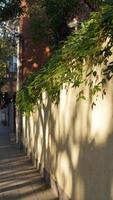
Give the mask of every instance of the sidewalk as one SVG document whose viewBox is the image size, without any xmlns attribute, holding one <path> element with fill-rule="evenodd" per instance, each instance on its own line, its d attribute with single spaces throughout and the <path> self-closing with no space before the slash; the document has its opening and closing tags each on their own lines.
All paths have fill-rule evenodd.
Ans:
<svg viewBox="0 0 113 200">
<path fill-rule="evenodd" d="M 5 127 L 1 127 L 0 125 L 0 200 L 58 200 L 52 191 L 45 183 L 43 179 L 35 168 L 33 167 L 28 158 L 25 154 L 19 151 L 16 145 L 12 144 L 10 144 L 9 140 L 8 129 Z"/>
</svg>

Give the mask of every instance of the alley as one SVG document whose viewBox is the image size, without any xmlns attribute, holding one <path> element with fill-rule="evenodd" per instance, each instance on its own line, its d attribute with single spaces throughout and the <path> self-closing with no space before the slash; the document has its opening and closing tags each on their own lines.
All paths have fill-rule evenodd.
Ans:
<svg viewBox="0 0 113 200">
<path fill-rule="evenodd" d="M 18 147 L 14 144 L 10 144 L 8 130 L 8 128 L 0 126 L 0 200 L 57 200 L 56 196 L 54 194 L 51 190 L 45 183 L 43 179 L 38 172 L 33 166 L 29 160 L 29 159 L 24 153 L 19 151 Z"/>
</svg>

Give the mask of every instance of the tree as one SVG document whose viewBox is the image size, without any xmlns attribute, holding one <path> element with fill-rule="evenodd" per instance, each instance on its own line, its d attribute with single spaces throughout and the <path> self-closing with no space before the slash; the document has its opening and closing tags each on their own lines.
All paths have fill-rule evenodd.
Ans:
<svg viewBox="0 0 113 200">
<path fill-rule="evenodd" d="M 19 15 L 22 10 L 21 5 L 21 1 L 19 0 L 1 0 L 0 3 L 0 83 L 4 82 L 3 81 L 4 74 L 6 70 L 7 61 L 8 57 L 14 53 L 14 49 L 12 37 L 10 33 L 6 29 L 5 25 L 7 25 L 7 23 L 11 22 L 10 25 L 12 24 L 11 20 L 17 17 L 17 15 Z M 6 22 L 7 20 L 8 22 Z"/>
<path fill-rule="evenodd" d="M 57 0 L 47 0 L 43 1 L 43 3 L 46 8 L 47 15 L 49 19 L 51 27 L 54 33 L 54 37 L 57 44 L 60 41 L 65 39 L 67 35 L 69 35 L 70 30 L 69 29 L 67 24 L 67 20 L 71 12 L 77 8 L 79 4 L 79 0 L 61 0 L 63 1 Z"/>
<path fill-rule="evenodd" d="M 13 18 L 20 14 L 22 12 L 21 1 L 22 0 L 1 0 L 0 3 L 0 21 L 5 21 Z"/>
<path fill-rule="evenodd" d="M 37 31 L 37 40 L 38 38 L 38 34 L 40 37 L 40 32 L 45 33 L 45 36 L 48 36 L 47 32 L 48 33 L 49 32 L 49 36 L 52 32 L 52 37 L 54 38 L 54 42 L 57 46 L 59 42 L 59 41 L 63 41 L 67 36 L 70 32 L 70 30 L 67 24 L 67 20 L 71 12 L 77 7 L 78 7 L 79 1 L 79 0 L 56 0 L 44 0 L 32 1 L 28 0 L 27 2 L 30 4 L 28 14 L 30 14 L 31 23 L 31 27 L 30 27 L 32 34 L 30 35 L 34 35 L 36 36 L 36 33 L 32 33 L 36 31 Z M 38 33 L 37 29 L 38 31 L 39 29 L 39 35 Z M 36 37 L 34 38 L 36 39 Z"/>
<path fill-rule="evenodd" d="M 89 11 L 90 12 L 98 10 L 99 6 L 107 3 L 108 4 L 112 3 L 112 0 L 69 0 L 34 0 L 27 0 L 29 6 L 28 14 L 30 18 L 31 23 L 30 30 L 29 30 L 31 34 L 32 39 L 36 42 L 36 39 L 39 43 L 39 41 L 44 40 L 44 37 L 49 37 L 50 35 L 50 41 L 51 41 L 57 45 L 60 43 L 58 42 L 64 41 L 71 32 L 71 31 L 68 25 L 68 19 L 73 15 L 74 17 L 78 14 L 81 7 L 86 6 L 88 7 Z"/>
<path fill-rule="evenodd" d="M 0 88 L 4 82 L 4 78 L 6 77 L 6 72 L 8 60 L 10 57 L 10 56 L 15 55 L 15 47 L 13 41 L 12 41 L 8 38 L 6 38 L 0 37 Z"/>
<path fill-rule="evenodd" d="M 4 66 L 6 66 L 7 60 L 10 55 L 14 54 L 15 49 L 14 45 L 15 41 L 14 40 L 13 35 L 10 30 L 12 25 L 14 25 L 14 22 L 17 17 L 22 12 L 21 1 L 22 0 L 1 0 L 0 3 L 0 69 L 3 69 L 1 70 L 0 71 L 0 79 L 2 74 L 3 77 Z M 7 26 L 8 24 L 9 28 L 8 30 Z"/>
</svg>

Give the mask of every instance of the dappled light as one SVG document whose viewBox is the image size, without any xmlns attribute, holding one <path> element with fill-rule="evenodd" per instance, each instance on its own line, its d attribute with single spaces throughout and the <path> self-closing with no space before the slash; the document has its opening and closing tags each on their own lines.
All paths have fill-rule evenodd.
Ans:
<svg viewBox="0 0 113 200">
<path fill-rule="evenodd" d="M 57 159 L 58 165 L 58 167 L 56 171 L 56 177 L 58 181 L 59 185 L 63 185 L 63 189 L 66 191 L 67 191 L 68 194 L 71 194 L 71 190 L 73 182 L 72 184 L 72 176 L 69 164 L 68 159 L 66 152 L 63 152 L 59 154 Z M 68 178 L 67 176 L 68 173 Z"/>
<path fill-rule="evenodd" d="M 75 191 L 76 198 L 79 200 L 84 200 L 85 198 L 85 187 L 84 182 L 82 178 L 83 177 L 78 177 L 80 176 L 76 177 Z"/>
<path fill-rule="evenodd" d="M 113 116 L 113 110 L 112 112 L 113 104 L 112 106 L 113 96 L 111 90 L 107 92 L 106 97 L 105 96 L 103 101 L 101 96 L 99 97 L 97 102 L 96 103 L 96 107 L 95 105 L 92 111 L 91 118 L 91 134 L 89 136 L 89 142 L 94 141 L 96 146 L 106 145 L 106 142 L 108 138 L 112 131 L 112 122 L 111 120 Z M 109 87 L 112 87 L 112 80 L 109 85 Z"/>
<path fill-rule="evenodd" d="M 70 0 L 21 0 L 8 1 L 2 0 L 0 4 L 0 104 L 0 199 L 9 200 L 59 200 L 113 200 L 113 78 L 113 6 L 112 0 Z"/>
<path fill-rule="evenodd" d="M 111 200 L 113 200 L 113 181 L 112 179 L 111 186 L 111 196 L 110 194 Z"/>
<path fill-rule="evenodd" d="M 108 92 L 103 99 L 100 91 L 100 93 L 94 107 L 92 109 L 92 103 L 88 97 L 87 100 L 76 101 L 76 95 L 77 91 L 73 88 L 69 87 L 68 89 L 62 88 L 60 95 L 60 102 L 58 106 L 50 103 L 47 93 L 43 93 L 41 106 L 40 104 L 38 108 L 35 107 L 34 112 L 28 117 L 24 116 L 24 126 L 23 131 L 24 137 L 24 141 L 28 150 L 30 149 L 34 163 L 37 163 L 37 168 L 47 173 L 51 174 L 53 180 L 57 181 L 56 189 L 60 196 L 65 195 L 73 200 L 93 200 L 99 200 L 104 198 L 104 195 L 106 195 L 107 199 L 110 199 L 112 183 L 111 179 L 113 175 L 112 172 L 113 162 L 111 156 L 113 148 L 112 147 L 113 136 L 112 133 L 112 110 L 113 102 L 112 104 L 113 97 L 111 92 L 112 84 L 112 80 L 108 85 L 106 89 Z M 31 129 L 29 130 L 28 121 L 30 121 L 29 126 L 30 124 Z M 25 132 L 30 132 L 27 136 Z M 107 172 L 107 176 L 103 175 Z M 35 141 L 31 144 L 31 141 Z M 107 188 L 106 186 L 107 182 L 108 184 Z"/>
<path fill-rule="evenodd" d="M 19 147 L 15 144 L 10 144 L 9 137 L 9 132 L 8 128 L 4 128 L 3 126 L 0 126 L 0 137 L 0 199 L 4 199 L 6 200 L 10 199 L 14 200 L 25 199 L 40 199 L 45 200 L 43 199 L 54 200 L 58 198 L 52 193 L 51 188 L 47 185 L 46 185 L 43 177 L 42 177 L 37 169 L 33 167 L 32 163 L 28 156 L 23 151 L 19 151 Z"/>
</svg>

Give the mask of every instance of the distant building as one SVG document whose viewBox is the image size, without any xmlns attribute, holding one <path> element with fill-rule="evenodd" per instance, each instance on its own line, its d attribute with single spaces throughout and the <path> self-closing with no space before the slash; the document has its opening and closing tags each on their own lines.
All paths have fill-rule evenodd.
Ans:
<svg viewBox="0 0 113 200">
<path fill-rule="evenodd" d="M 11 73 L 16 73 L 17 71 L 17 57 L 15 56 L 13 56 L 9 58 L 8 65 L 8 72 Z"/>
</svg>

